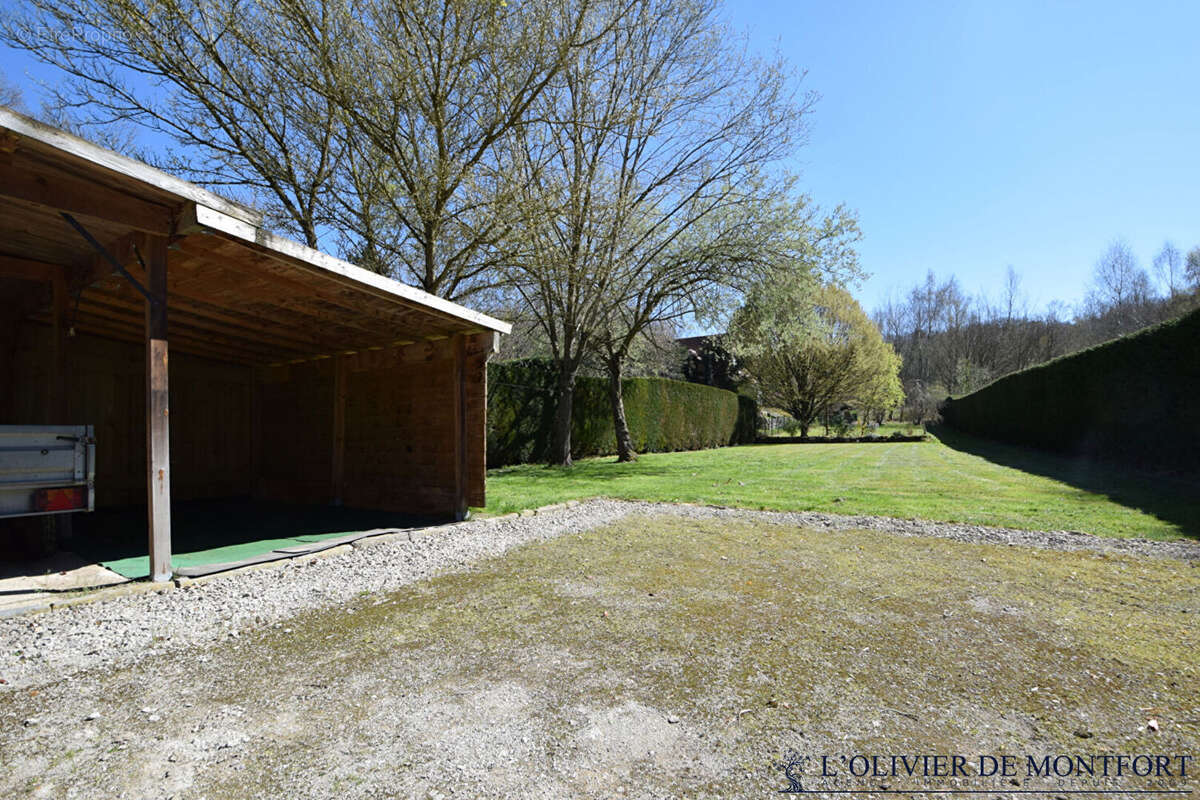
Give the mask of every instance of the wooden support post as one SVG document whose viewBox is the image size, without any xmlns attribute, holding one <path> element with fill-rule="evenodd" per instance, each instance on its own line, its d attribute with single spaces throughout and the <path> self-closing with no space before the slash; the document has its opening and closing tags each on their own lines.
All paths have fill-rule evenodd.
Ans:
<svg viewBox="0 0 1200 800">
<path fill-rule="evenodd" d="M 455 519 L 464 521 L 468 516 L 467 484 L 468 472 L 467 441 L 468 436 L 466 348 L 467 336 L 462 334 L 454 336 L 453 351 L 453 394 L 455 477 Z"/>
<path fill-rule="evenodd" d="M 147 358 L 146 389 L 147 463 L 147 491 L 149 535 L 150 578 L 156 582 L 169 580 L 172 574 L 171 557 L 171 534 L 169 432 L 168 346 L 167 333 L 167 241 L 165 237 L 145 236 L 140 248 L 147 267 L 148 291 L 153 300 L 146 303 L 146 336 Z"/>
<path fill-rule="evenodd" d="M 339 355 L 334 358 L 333 391 L 333 425 L 332 448 L 332 504 L 339 507 L 343 504 L 345 464 L 345 416 L 348 376 L 346 356 Z"/>
</svg>

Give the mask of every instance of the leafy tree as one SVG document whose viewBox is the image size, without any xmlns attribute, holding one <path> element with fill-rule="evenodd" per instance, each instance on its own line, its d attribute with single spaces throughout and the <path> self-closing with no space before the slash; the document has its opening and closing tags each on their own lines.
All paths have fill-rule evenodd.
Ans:
<svg viewBox="0 0 1200 800">
<path fill-rule="evenodd" d="M 878 329 L 847 290 L 831 283 L 821 283 L 815 288 L 799 282 L 786 286 L 756 287 L 734 318 L 730 336 L 735 352 L 758 384 L 765 405 L 785 409 L 799 422 L 803 436 L 822 414 L 846 403 L 865 408 L 891 404 L 899 398 L 897 374 L 901 363 L 892 346 L 884 342 Z"/>
<path fill-rule="evenodd" d="M 619 460 L 628 461 L 635 457 L 621 397 L 623 367 L 632 346 L 649 327 L 690 315 L 715 323 L 728 313 L 727 302 L 765 276 L 774 275 L 789 264 L 806 272 L 816 263 L 828 279 L 844 280 L 857 276 L 857 259 L 849 245 L 860 238 L 856 215 L 841 206 L 823 218 L 806 196 L 788 202 L 771 197 L 783 192 L 782 185 L 766 190 L 760 183 L 749 190 L 726 196 L 727 208 L 713 210 L 706 219 L 691 222 L 687 230 L 678 232 L 677 246 L 654 261 L 625 261 L 635 270 L 630 283 L 635 292 L 611 312 L 598 340 L 609 384 Z"/>
<path fill-rule="evenodd" d="M 861 419 L 864 432 L 866 424 L 871 420 L 880 425 L 888 415 L 903 404 L 905 396 L 899 375 L 902 362 L 901 358 L 890 345 L 886 345 L 882 359 L 887 362 L 868 376 L 864 383 L 856 393 L 856 403 L 861 410 Z"/>
</svg>

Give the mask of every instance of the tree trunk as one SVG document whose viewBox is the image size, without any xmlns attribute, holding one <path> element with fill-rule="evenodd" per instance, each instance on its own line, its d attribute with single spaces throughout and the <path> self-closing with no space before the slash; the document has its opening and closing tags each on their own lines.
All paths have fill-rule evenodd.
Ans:
<svg viewBox="0 0 1200 800">
<path fill-rule="evenodd" d="M 555 412 L 549 458 L 549 465 L 572 466 L 571 447 L 571 436 L 575 369 L 564 364 L 559 364 L 559 371 Z"/>
<path fill-rule="evenodd" d="M 610 356 L 607 360 L 607 367 L 609 375 L 609 394 L 611 407 L 613 415 L 618 457 L 618 462 L 631 462 L 636 460 L 637 455 L 634 449 L 624 410 L 621 374 L 621 359 L 616 356 Z"/>
<path fill-rule="evenodd" d="M 785 409 L 796 421 L 799 425 L 802 437 L 808 437 L 810 428 L 815 421 L 818 415 L 812 408 L 810 404 L 801 402 Z"/>
</svg>

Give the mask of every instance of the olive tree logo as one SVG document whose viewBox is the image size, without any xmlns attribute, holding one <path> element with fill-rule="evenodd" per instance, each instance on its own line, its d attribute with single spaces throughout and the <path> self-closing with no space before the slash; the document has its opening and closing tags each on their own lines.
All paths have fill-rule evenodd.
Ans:
<svg viewBox="0 0 1200 800">
<path fill-rule="evenodd" d="M 773 765 L 778 769 L 782 771 L 788 783 L 788 787 L 780 790 L 780 793 L 804 793 L 803 783 L 804 769 L 810 757 L 799 753 L 793 749 L 789 749 L 782 760 Z"/>
</svg>

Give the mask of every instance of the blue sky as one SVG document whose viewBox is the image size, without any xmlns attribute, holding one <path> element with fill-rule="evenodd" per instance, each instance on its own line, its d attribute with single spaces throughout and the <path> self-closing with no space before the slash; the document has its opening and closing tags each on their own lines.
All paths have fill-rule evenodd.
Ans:
<svg viewBox="0 0 1200 800">
<path fill-rule="evenodd" d="M 809 71 L 804 84 L 820 93 L 810 143 L 798 159 L 805 188 L 824 206 L 844 202 L 860 211 L 863 230 L 862 263 L 872 276 L 857 295 L 871 309 L 891 289 L 905 289 L 931 269 L 940 275 L 956 274 L 966 291 L 998 294 L 1007 264 L 1018 270 L 1032 302 L 1079 301 L 1096 260 L 1112 239 L 1123 236 L 1146 267 L 1167 237 L 1185 251 L 1200 242 L 1200 3 L 1032 2 L 1015 1 L 922 3 L 852 2 L 731 2 L 727 16 L 737 28 L 749 31 L 755 48 L 780 50 L 794 64 Z"/>
<path fill-rule="evenodd" d="M 955 273 L 966 291 L 998 294 L 1007 264 L 1019 271 L 1030 299 L 1038 307 L 1056 299 L 1075 304 L 1083 295 L 1093 264 L 1111 240 L 1124 236 L 1145 267 L 1167 237 L 1185 251 L 1200 242 L 1200 3 L 1028 2 L 1016 1 L 921 3 L 729 0 L 726 15 L 735 28 L 749 32 L 753 47 L 768 53 L 777 46 L 793 65 L 809 71 L 803 85 L 820 93 L 810 141 L 792 166 L 802 172 L 804 189 L 824 206 L 844 202 L 860 212 L 863 230 L 862 263 L 871 276 L 856 294 L 869 310 L 893 290 L 905 290 L 931 270 L 942 276 Z M 18 53 L 0 47 L 0 69 L 9 81 L 25 85 L 29 106 L 39 104 L 34 80 L 54 80 L 54 74 Z"/>
</svg>

